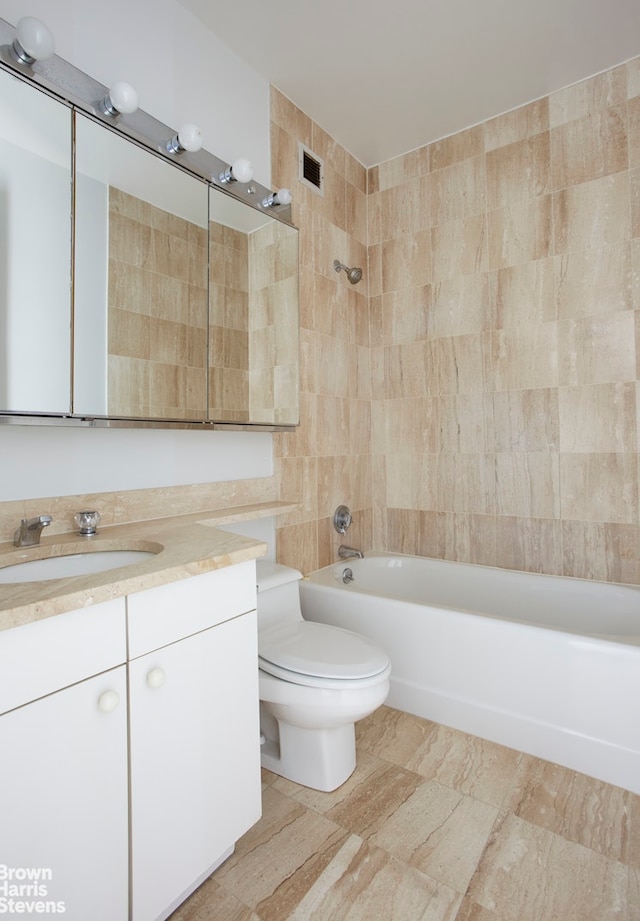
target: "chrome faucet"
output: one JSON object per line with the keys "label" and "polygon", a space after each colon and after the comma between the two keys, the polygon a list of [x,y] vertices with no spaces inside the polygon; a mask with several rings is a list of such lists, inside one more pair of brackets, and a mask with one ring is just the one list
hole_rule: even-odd
{"label": "chrome faucet", "polygon": [[49,526],[53,518],[47,514],[29,519],[22,519],[19,527],[16,531],[14,537],[14,545],[18,547],[33,546],[39,544],[41,535],[43,528]]}
{"label": "chrome faucet", "polygon": [[364,559],[364,553],[360,550],[344,545],[340,545],[338,548],[338,555],[341,559],[356,558]]}

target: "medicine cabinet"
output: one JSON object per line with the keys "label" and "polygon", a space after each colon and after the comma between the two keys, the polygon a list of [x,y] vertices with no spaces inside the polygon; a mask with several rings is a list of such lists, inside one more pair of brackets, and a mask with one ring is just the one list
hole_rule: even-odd
{"label": "medicine cabinet", "polygon": [[[178,427],[287,427],[299,423],[298,370],[298,231],[289,221],[260,205],[261,187],[244,189],[244,198],[212,184],[204,159],[173,160],[149,144],[140,144],[138,129],[108,124],[99,113],[71,98],[58,98],[46,80],[35,83],[26,75],[12,73],[0,57],[0,422]],[[159,124],[145,116],[157,133]]]}

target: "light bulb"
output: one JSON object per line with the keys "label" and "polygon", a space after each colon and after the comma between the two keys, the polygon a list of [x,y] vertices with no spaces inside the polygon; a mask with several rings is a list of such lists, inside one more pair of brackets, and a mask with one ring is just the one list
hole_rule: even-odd
{"label": "light bulb", "polygon": [[183,151],[196,152],[202,148],[203,144],[203,138],[202,133],[198,127],[194,124],[189,123],[182,126],[179,131],[166,145],[167,151],[171,153],[180,153]]}
{"label": "light bulb", "polygon": [[127,83],[122,81],[117,81],[111,88],[108,93],[99,103],[99,107],[104,114],[112,116],[116,116],[119,114],[131,114],[137,110],[139,100],[138,95],[134,87]]}
{"label": "light bulb", "polygon": [[203,137],[199,128],[194,124],[189,123],[182,126],[178,133],[178,139],[181,147],[188,152],[196,152],[202,148],[203,144]]}
{"label": "light bulb", "polygon": [[236,180],[242,183],[249,183],[253,177],[253,167],[250,161],[245,158],[240,158],[235,160],[232,166],[233,175]]}
{"label": "light bulb", "polygon": [[16,37],[12,45],[13,56],[19,62],[30,66],[36,61],[45,60],[53,56],[55,49],[55,41],[52,33],[43,22],[33,17],[23,17],[18,21],[16,29]]}
{"label": "light bulb", "polygon": [[219,174],[218,180],[223,183],[233,183],[237,181],[244,183],[250,182],[253,176],[253,166],[249,160],[245,158],[238,158],[232,165],[226,168],[223,172]]}
{"label": "light bulb", "polygon": [[276,194],[277,199],[278,199],[277,203],[281,205],[289,205],[292,200],[292,194],[288,188],[284,188],[279,190]]}
{"label": "light bulb", "polygon": [[283,188],[263,199],[262,204],[265,208],[273,207],[281,205],[285,206],[290,204],[292,200],[292,195],[289,189]]}

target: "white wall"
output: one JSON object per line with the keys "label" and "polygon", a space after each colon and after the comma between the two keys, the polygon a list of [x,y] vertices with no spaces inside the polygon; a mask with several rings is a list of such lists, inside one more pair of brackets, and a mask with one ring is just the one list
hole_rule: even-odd
{"label": "white wall", "polygon": [[[39,17],[54,31],[57,54],[108,86],[119,79],[131,82],[139,92],[141,108],[174,128],[192,120],[202,128],[206,148],[227,162],[244,155],[253,161],[256,181],[270,187],[269,112],[269,84],[245,64],[175,0],[111,0],[110,4],[91,0],[0,0],[0,17],[14,25],[24,14]],[[1,500],[194,483],[267,476],[272,473],[271,436],[267,433],[67,429],[0,425]]]}

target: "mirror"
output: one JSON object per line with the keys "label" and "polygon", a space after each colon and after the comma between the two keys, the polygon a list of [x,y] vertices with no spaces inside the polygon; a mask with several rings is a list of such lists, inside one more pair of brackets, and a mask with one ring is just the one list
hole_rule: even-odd
{"label": "mirror", "polygon": [[0,408],[8,412],[66,414],[70,411],[70,315],[71,189],[71,109],[5,72],[0,71]]}
{"label": "mirror", "polygon": [[[233,425],[288,426],[299,424],[298,301],[298,231],[286,218],[260,206],[268,191],[255,183],[221,189],[215,186],[222,162],[203,150],[201,158],[169,159],[159,138],[170,136],[170,129],[141,112],[137,133],[95,117],[92,106],[55,100],[55,85],[48,81],[44,90],[0,68],[0,190],[2,229],[0,240],[0,421],[36,421],[43,416],[56,417],[65,424]],[[95,84],[88,78],[87,97],[95,101]],[[75,87],[80,86],[75,68],[71,74]]]}
{"label": "mirror", "polygon": [[212,187],[210,193],[209,246],[209,418],[213,420],[295,426],[299,421],[298,379],[298,230],[256,210]]}
{"label": "mirror", "polygon": [[76,173],[74,339],[74,414],[122,418],[204,421],[206,417],[207,345],[207,243],[208,187],[201,181],[76,112]]}

